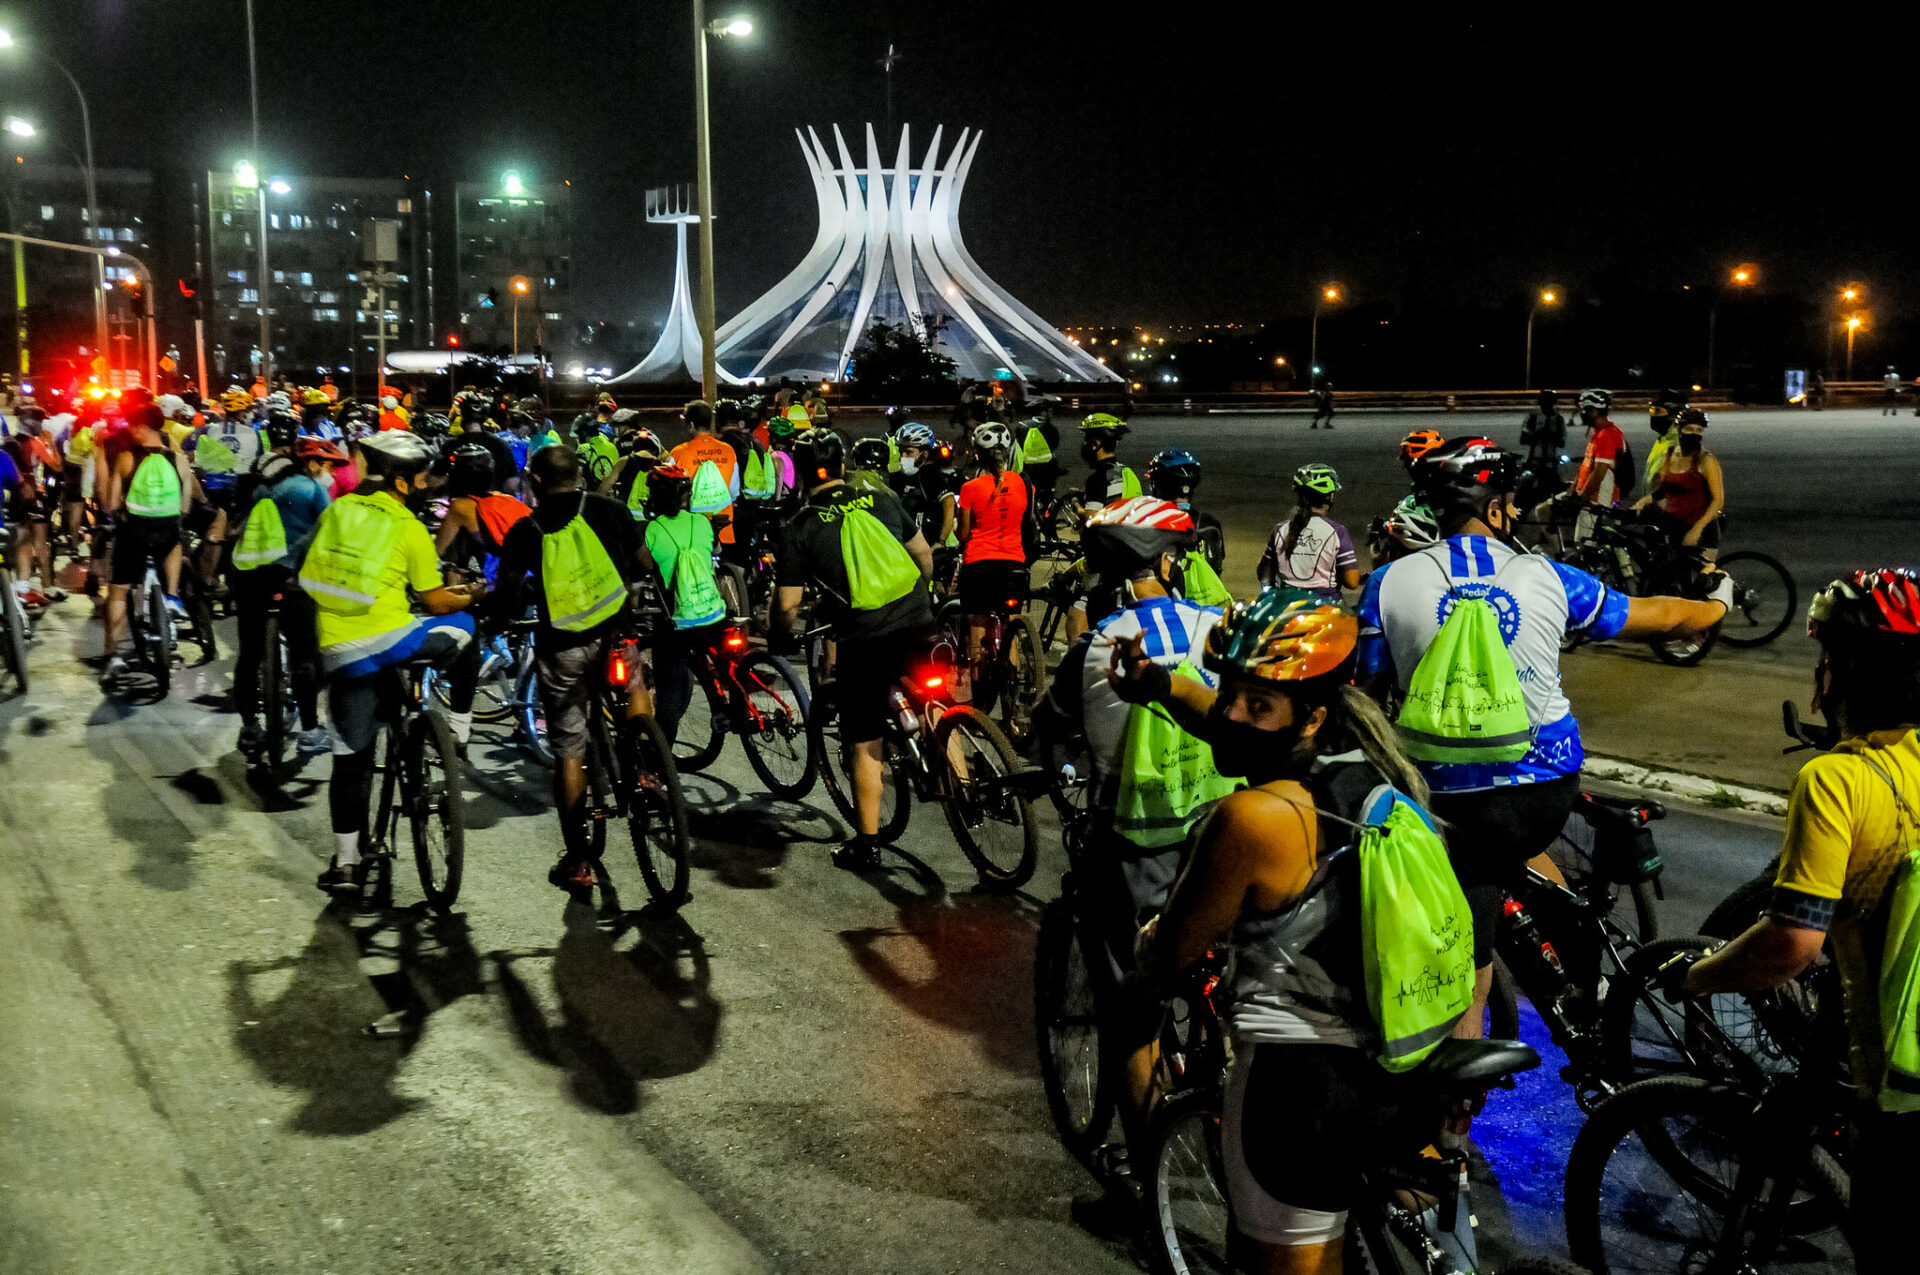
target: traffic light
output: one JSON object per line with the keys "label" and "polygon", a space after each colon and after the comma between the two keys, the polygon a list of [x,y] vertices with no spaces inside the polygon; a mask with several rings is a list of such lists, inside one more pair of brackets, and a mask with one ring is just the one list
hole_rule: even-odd
{"label": "traffic light", "polygon": [[458,348],[460,345],[460,336],[456,333],[450,333],[447,338],[447,343],[450,348]]}

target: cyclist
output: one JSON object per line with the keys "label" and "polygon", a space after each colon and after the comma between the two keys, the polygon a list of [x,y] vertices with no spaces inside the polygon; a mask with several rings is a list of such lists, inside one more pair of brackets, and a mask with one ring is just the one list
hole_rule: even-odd
{"label": "cyclist", "polygon": [[204,506],[197,506],[189,515],[188,530],[203,533],[204,540],[197,568],[201,581],[211,590],[217,581],[224,548],[252,501],[253,474],[263,448],[250,411],[220,416],[205,423],[191,437],[187,446],[206,498]]}
{"label": "cyclist", "polygon": [[1792,790],[1772,896],[1765,916],[1728,944],[1691,966],[1662,972],[1689,993],[1758,992],[1783,986],[1829,949],[1841,979],[1857,1105],[1849,1240],[1861,1275],[1910,1270],[1913,1257],[1904,1213],[1920,1184],[1912,1149],[1920,1130],[1915,1077],[1892,1056],[1903,1052],[1902,1022],[1888,1020],[1887,986],[1902,987],[1913,973],[1889,967],[1887,947],[1902,889],[1920,820],[1920,575],[1901,568],[1855,572],[1822,588],[1811,605],[1809,633],[1819,644],[1813,706],[1838,731],[1839,743],[1801,768]]}
{"label": "cyclist", "polygon": [[1580,413],[1588,432],[1583,458],[1575,481],[1574,492],[1589,507],[1613,508],[1632,486],[1633,479],[1631,453],[1623,433],[1610,419],[1612,396],[1607,390],[1592,388],[1582,391],[1578,401]]}
{"label": "cyclist", "polygon": [[1675,426],[1687,410],[1686,396],[1677,390],[1666,389],[1655,392],[1649,403],[1649,426],[1656,439],[1650,447],[1645,465],[1644,490],[1651,491],[1657,483],[1667,456],[1677,445]]}
{"label": "cyclist", "polygon": [[1288,521],[1275,525],[1257,573],[1263,586],[1286,585],[1307,589],[1337,606],[1343,589],[1357,589],[1362,581],[1352,537],[1345,525],[1329,518],[1334,496],[1341,488],[1336,471],[1324,464],[1310,464],[1300,467],[1292,477],[1297,509]]}
{"label": "cyclist", "polygon": [[[1112,1092],[1126,1095],[1124,1130],[1133,1146],[1144,1146],[1141,1124],[1151,1098],[1152,1042],[1159,1023],[1159,1003],[1120,991],[1117,983],[1133,966],[1135,938],[1141,920],[1160,909],[1177,874],[1186,827],[1199,812],[1193,800],[1221,795],[1204,785],[1212,764],[1199,750],[1183,751],[1177,735],[1168,741],[1194,785],[1148,791],[1136,782],[1127,747],[1141,726],[1109,674],[1120,651],[1135,650],[1167,672],[1187,664],[1210,686],[1213,678],[1199,671],[1200,655],[1221,612],[1180,599],[1181,564],[1196,535],[1190,516],[1165,500],[1138,496],[1100,510],[1086,522],[1082,541],[1090,566],[1122,587],[1127,604],[1071,645],[1055,673],[1048,694],[1048,710],[1076,726],[1085,739],[1091,764],[1088,810],[1094,812],[1087,857],[1097,876],[1086,884],[1088,905],[1108,936],[1101,966],[1102,1065]],[[1118,1167],[1118,1150],[1106,1154]]]}
{"label": "cyclist", "polygon": [[25,403],[16,409],[21,432],[7,436],[4,447],[20,478],[9,515],[17,530],[15,590],[25,606],[39,606],[62,600],[68,595],[57,586],[53,570],[53,553],[50,537],[54,506],[63,481],[63,458],[45,431],[46,411],[35,403]]}
{"label": "cyclist", "polygon": [[[853,837],[833,854],[836,867],[864,872],[879,867],[879,807],[882,794],[883,734],[891,689],[903,674],[909,657],[923,646],[934,619],[925,583],[932,573],[932,551],[900,501],[885,493],[857,492],[844,482],[844,445],[831,431],[813,430],[795,445],[796,468],[807,494],[804,504],[786,523],[777,553],[776,632],[794,633],[805,588],[816,591],[816,620],[826,623],[836,645],[834,691],[842,740],[852,746],[851,777],[858,817]],[[870,546],[865,519],[876,521],[908,552],[919,576],[910,583],[897,571],[898,560]]]}
{"label": "cyclist", "polygon": [[[1550,388],[1539,391],[1536,407],[1528,412],[1521,429],[1520,442],[1524,451],[1526,468],[1536,471],[1556,469],[1566,447],[1567,429],[1566,417],[1557,410],[1557,393]],[[1436,445],[1440,441],[1436,433]]]}
{"label": "cyclist", "polygon": [[[734,449],[716,435],[716,407],[695,399],[686,405],[681,416],[691,434],[689,440],[673,448],[669,455],[675,463],[693,478],[692,511],[715,519],[718,543],[731,546],[735,539],[733,504],[739,493],[739,465]],[[730,414],[739,410],[729,399],[726,403]]]}
{"label": "cyclist", "polygon": [[1083,509],[1089,514],[1118,500],[1129,500],[1145,493],[1137,474],[1117,458],[1118,443],[1130,432],[1129,426],[1117,416],[1107,413],[1092,413],[1081,422],[1081,459],[1091,468],[1083,488]]}
{"label": "cyclist", "polygon": [[[574,441],[587,481],[596,487],[605,480],[618,460],[619,451],[615,438],[620,428],[619,411],[610,395],[602,393],[593,414],[581,414],[573,424]],[[627,408],[629,417],[635,414]]]}
{"label": "cyclist", "polygon": [[892,490],[887,477],[892,452],[887,439],[862,438],[855,441],[850,449],[846,479],[847,483],[863,491]]}
{"label": "cyclist", "polygon": [[1160,915],[1141,932],[1142,971],[1149,983],[1190,966],[1230,939],[1236,955],[1229,1022],[1234,1048],[1221,1125],[1221,1151],[1237,1236],[1245,1247],[1237,1269],[1267,1272],[1339,1271],[1346,1208],[1359,1192],[1362,1173],[1395,1152],[1417,1148],[1433,1136],[1433,1112],[1414,1102],[1416,1079],[1387,1072],[1373,1058],[1379,1030],[1366,1003],[1358,872],[1321,869],[1335,851],[1352,843],[1352,830],[1382,783],[1424,805],[1426,788],[1379,709],[1350,684],[1356,660],[1356,621],[1336,608],[1277,589],[1252,601],[1244,615],[1212,632],[1206,663],[1223,680],[1216,694],[1187,677],[1169,677],[1133,645],[1115,672],[1129,698],[1158,699],[1210,738],[1217,770],[1253,785],[1218,802],[1194,833],[1192,853]]}
{"label": "cyclist", "polygon": [[1732,595],[1732,581],[1722,576],[1707,601],[1662,597],[1628,598],[1580,570],[1514,546],[1518,459],[1486,438],[1456,438],[1422,458],[1415,470],[1416,489],[1437,517],[1444,540],[1389,564],[1360,600],[1362,684],[1390,685],[1401,695],[1459,598],[1486,598],[1498,618],[1500,635],[1523,688],[1532,746],[1521,760],[1501,762],[1421,762],[1433,796],[1432,809],[1455,830],[1448,835],[1475,927],[1476,995],[1461,1029],[1478,1035],[1490,976],[1489,966],[1505,888],[1524,863],[1546,849],[1565,823],[1578,792],[1583,753],[1578,726],[1561,686],[1559,660],[1562,640],[1574,633],[1597,639],[1697,638],[1724,618]]}
{"label": "cyclist", "polygon": [[259,676],[265,654],[266,621],[274,597],[280,597],[280,631],[288,645],[293,696],[298,711],[300,730],[295,747],[302,754],[324,753],[331,747],[331,737],[317,719],[319,660],[313,602],[294,583],[295,570],[313,529],[330,502],[331,470],[351,462],[343,451],[327,440],[308,436],[297,441],[297,459],[274,451],[258,466],[255,502],[248,514],[234,556],[238,644],[234,676],[236,707],[242,720],[237,746],[249,758],[257,754],[265,741],[259,718],[261,695]]}
{"label": "cyclist", "polygon": [[948,449],[939,443],[931,427],[911,421],[899,426],[894,435],[900,454],[900,472],[894,476],[898,484],[895,489],[901,504],[929,545],[943,547],[950,545],[956,524],[956,507],[958,484],[948,465]]}
{"label": "cyclist", "polygon": [[1420,457],[1440,446],[1445,440],[1438,431],[1428,428],[1411,430],[1403,439],[1398,450],[1399,459],[1404,471],[1411,477],[1415,464]]}
{"label": "cyclist", "polygon": [[1020,472],[1031,486],[1036,510],[1050,502],[1060,475],[1059,453],[1061,446],[1058,426],[1053,422],[1050,408],[1026,420],[1020,428],[1019,462]]}
{"label": "cyclist", "polygon": [[[430,496],[434,451],[408,430],[375,433],[355,445],[365,476],[355,491],[332,502],[318,519],[297,579],[316,607],[316,634],[328,695],[334,759],[328,799],[336,850],[317,883],[323,891],[357,897],[367,878],[361,843],[367,828],[377,732],[384,705],[405,690],[392,674],[411,659],[428,658],[448,673],[449,716],[455,738],[465,748],[481,656],[471,615],[461,614],[484,596],[484,584],[445,584],[429,533],[412,511]],[[415,614],[408,595],[416,595],[426,617]]]}
{"label": "cyclist", "polygon": [[60,498],[62,503],[62,529],[73,561],[88,559],[86,592],[90,596],[95,592],[94,567],[86,548],[83,527],[90,487],[97,497],[102,484],[96,470],[94,426],[98,423],[98,408],[90,400],[81,398],[77,412],[54,418],[65,423],[60,429],[63,464]]}
{"label": "cyclist", "polygon": [[1723,470],[1717,458],[1704,448],[1704,433],[1710,419],[1703,409],[1688,407],[1681,412],[1671,432],[1675,446],[1663,453],[1661,471],[1650,476],[1649,491],[1634,507],[1643,519],[1660,526],[1680,547],[1698,548],[1702,557],[1710,563],[1717,557],[1725,495]]}
{"label": "cyclist", "polygon": [[476,439],[462,437],[448,461],[448,505],[435,537],[435,549],[442,562],[469,577],[493,582],[504,542],[513,527],[529,515],[528,505],[498,489],[494,455]]}
{"label": "cyclist", "polygon": [[128,665],[118,654],[119,639],[126,622],[128,589],[142,582],[149,559],[160,565],[167,608],[176,620],[187,619],[177,592],[182,562],[181,519],[200,492],[185,456],[166,445],[161,411],[155,403],[136,404],[127,414],[126,444],[116,450],[101,504],[103,514],[116,517],[105,634],[106,663],[101,681],[108,684],[124,675]]}
{"label": "cyclist", "polygon": [[690,511],[692,476],[670,460],[656,467],[648,479],[645,545],[657,569],[673,626],[672,633],[659,635],[654,648],[654,671],[658,694],[657,715],[665,735],[673,742],[694,693],[692,675],[695,653],[720,645],[728,616],[715,569],[715,538],[711,521]]}
{"label": "cyclist", "polygon": [[1024,533],[1030,514],[1031,494],[1023,475],[1007,472],[1013,437],[1005,425],[990,422],[974,427],[971,438],[974,454],[985,471],[962,485],[957,501],[957,536],[962,554],[956,586],[966,624],[963,676],[970,680],[984,631],[986,617],[1002,610],[1017,612],[1028,597],[1029,579]]}
{"label": "cyclist", "polygon": [[1334,392],[1330,381],[1322,374],[1316,378],[1314,386],[1310,393],[1314,408],[1310,429],[1318,429],[1322,420],[1326,422],[1325,428],[1333,430],[1334,402]]}
{"label": "cyclist", "polygon": [[601,485],[599,493],[621,501],[635,520],[644,517],[650,472],[659,464],[666,451],[664,444],[651,430],[636,428],[619,440],[623,455]]}
{"label": "cyclist", "polygon": [[[500,588],[493,614],[514,621],[523,614],[522,582],[530,577],[539,618],[534,634],[537,676],[547,719],[548,739],[555,756],[553,794],[563,833],[564,853],[548,874],[550,883],[571,893],[591,889],[595,882],[595,867],[583,817],[589,713],[599,712],[596,678],[603,676],[610,645],[622,639],[629,616],[630,585],[645,580],[653,567],[634,522],[616,501],[584,492],[582,469],[575,449],[565,445],[543,448],[529,461],[528,476],[537,507],[508,532],[501,554]],[[642,677],[629,678],[627,716],[651,715],[654,705]]]}
{"label": "cyclist", "polygon": [[1158,453],[1148,462],[1145,473],[1147,494],[1174,503],[1194,520],[1200,548],[1206,551],[1210,562],[1216,571],[1224,565],[1224,532],[1219,518],[1194,508],[1194,497],[1203,477],[1203,466],[1189,450],[1170,447]]}

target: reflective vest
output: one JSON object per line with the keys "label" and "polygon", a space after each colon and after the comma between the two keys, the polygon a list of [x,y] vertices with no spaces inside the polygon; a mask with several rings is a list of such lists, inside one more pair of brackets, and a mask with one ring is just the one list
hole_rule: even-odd
{"label": "reflective vest", "polygon": [[542,536],[541,578],[551,626],[570,632],[581,632],[607,622],[621,612],[626,596],[626,583],[598,537],[587,524],[582,514],[577,514],[562,530]]}
{"label": "reflective vest", "polygon": [[239,570],[251,570],[280,561],[288,552],[284,523],[276,504],[270,497],[264,497],[255,503],[232,554],[233,565]]}
{"label": "reflective vest", "polygon": [[[670,545],[674,551],[672,572],[666,583],[673,598],[673,618],[676,628],[693,628],[716,622],[725,616],[725,605],[718,589],[713,560],[713,536],[710,523],[697,515],[684,511],[671,517],[657,518],[647,525],[646,540],[656,559],[666,555],[657,545]],[[685,528],[684,539],[675,529]]]}
{"label": "reflective vest", "polygon": [[372,609],[395,557],[404,523],[414,517],[401,503],[375,495],[349,494],[333,502],[321,516],[297,578],[301,588],[311,596],[318,607],[343,615],[361,615]]}
{"label": "reflective vest", "polygon": [[136,468],[126,498],[126,509],[132,515],[149,518],[168,518],[180,516],[182,487],[174,455],[169,452],[153,452],[146,456]]}

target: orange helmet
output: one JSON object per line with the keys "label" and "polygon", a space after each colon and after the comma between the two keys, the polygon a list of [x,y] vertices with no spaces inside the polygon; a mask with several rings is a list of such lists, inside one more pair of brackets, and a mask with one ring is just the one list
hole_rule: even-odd
{"label": "orange helmet", "polygon": [[1399,454],[1402,465],[1410,470],[1414,463],[1422,456],[1440,446],[1444,441],[1443,437],[1438,431],[1431,429],[1417,429],[1412,431],[1405,437],[1400,445]]}
{"label": "orange helmet", "polygon": [[1248,602],[1239,605],[1208,633],[1205,665],[1218,674],[1272,682],[1301,682],[1327,677],[1350,681],[1360,633],[1356,617],[1305,591],[1284,587],[1267,590]]}

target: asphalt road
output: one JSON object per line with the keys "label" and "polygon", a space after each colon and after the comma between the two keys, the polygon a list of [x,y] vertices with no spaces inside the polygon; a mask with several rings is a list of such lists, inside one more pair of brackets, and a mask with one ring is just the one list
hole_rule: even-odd
{"label": "asphalt road", "polygon": [[[805,807],[764,801],[735,745],[692,791],[698,801],[695,895],[678,918],[632,913],[611,924],[565,902],[543,880],[560,841],[538,771],[482,731],[473,748],[466,883],[457,917],[426,917],[402,865],[399,912],[382,916],[329,908],[311,884],[328,851],[322,757],[277,795],[253,790],[232,747],[236,719],[217,710],[227,666],[184,671],[166,704],[134,707],[103,698],[74,658],[98,648],[78,601],[45,622],[34,652],[35,691],[0,705],[0,1128],[0,1275],[172,1272],[735,1272],[1131,1271],[1138,1265],[1093,1182],[1056,1147],[1037,1079],[1031,1017],[1031,952],[1040,903],[1055,894],[1063,859],[1052,829],[1029,895],[980,894],[936,811],[922,810],[885,873],[866,880],[830,868],[825,845],[841,833],[821,794]],[[1579,1117],[1551,1062],[1486,1116],[1480,1139],[1509,1204],[1482,1198],[1488,1251],[1557,1249],[1559,1171]],[[1667,929],[1678,933],[1773,853],[1771,829],[1718,814],[1676,814],[1662,832],[1670,866]],[[609,855],[630,906],[643,901],[638,872]]]}

